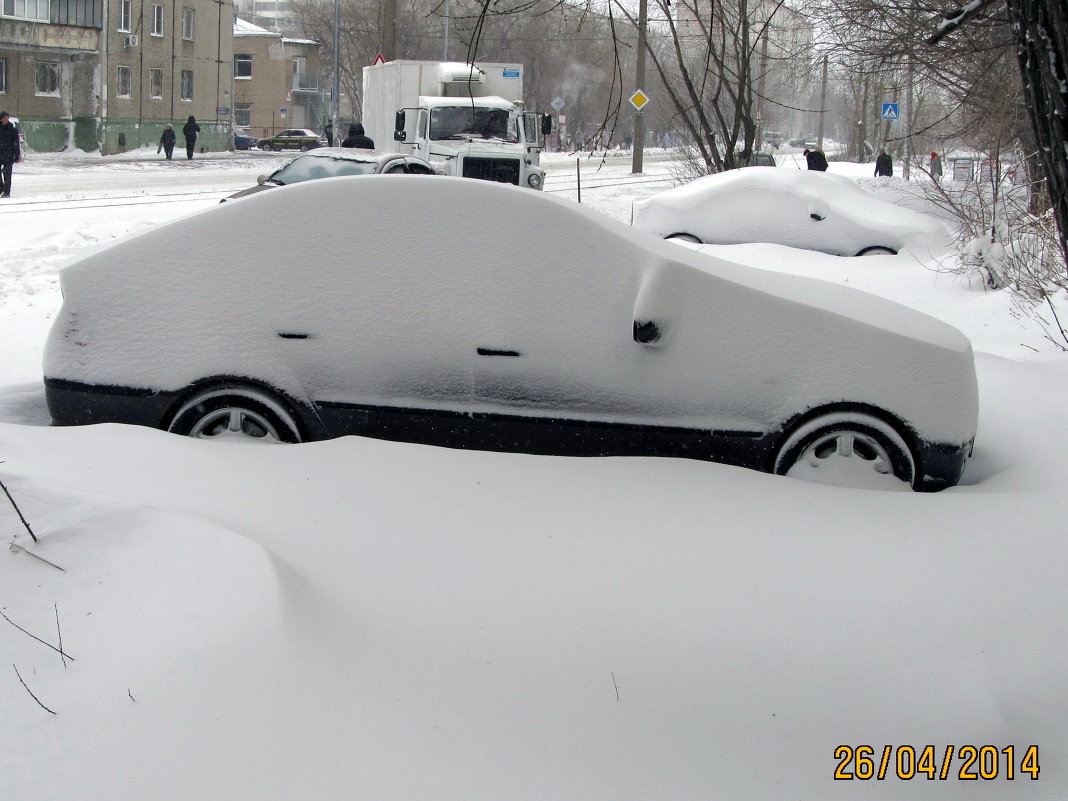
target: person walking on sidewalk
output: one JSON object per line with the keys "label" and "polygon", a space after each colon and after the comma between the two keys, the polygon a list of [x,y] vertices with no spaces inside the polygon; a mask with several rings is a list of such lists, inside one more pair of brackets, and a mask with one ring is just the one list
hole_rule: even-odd
{"label": "person walking on sidewalk", "polygon": [[201,130],[193,115],[190,115],[182,130],[185,138],[186,145],[187,159],[192,159],[193,157],[197,135]]}
{"label": "person walking on sidewalk", "polygon": [[18,130],[10,120],[8,112],[0,110],[0,197],[8,199],[11,195],[12,173],[14,163],[19,160],[21,156]]}
{"label": "person walking on sidewalk", "polygon": [[167,160],[171,160],[176,141],[176,136],[172,124],[166,124],[156,153],[163,151]]}

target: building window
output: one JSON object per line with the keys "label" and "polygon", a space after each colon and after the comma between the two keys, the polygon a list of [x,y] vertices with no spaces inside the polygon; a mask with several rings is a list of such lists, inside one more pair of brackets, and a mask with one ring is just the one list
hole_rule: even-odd
{"label": "building window", "polygon": [[116,96],[120,98],[130,98],[132,93],[132,71],[130,66],[117,66],[116,81]]}
{"label": "building window", "polygon": [[60,97],[60,64],[56,62],[37,62],[35,74],[35,95]]}
{"label": "building window", "polygon": [[156,36],[164,36],[164,6],[160,4],[153,4],[151,7],[151,35]]}
{"label": "building window", "polygon": [[3,57],[0,61],[0,94],[7,94],[7,59]]}
{"label": "building window", "polygon": [[160,68],[152,68],[149,70],[150,86],[150,99],[162,99],[163,93],[164,70]]}
{"label": "building window", "polygon": [[252,79],[252,54],[235,54],[234,59],[234,79]]}
{"label": "building window", "polygon": [[132,0],[119,0],[118,30],[122,32],[128,32],[132,31]]}
{"label": "building window", "polygon": [[194,9],[188,8],[184,8],[182,12],[182,38],[186,40],[194,40]]}
{"label": "building window", "polygon": [[3,16],[18,19],[42,22],[49,22],[49,0],[3,0]]}
{"label": "building window", "polygon": [[247,127],[251,125],[251,112],[252,104],[242,103],[236,103],[234,107],[234,125],[240,127]]}
{"label": "building window", "polygon": [[193,98],[194,78],[194,74],[192,70],[181,70],[181,92],[180,97],[182,101],[191,101]]}

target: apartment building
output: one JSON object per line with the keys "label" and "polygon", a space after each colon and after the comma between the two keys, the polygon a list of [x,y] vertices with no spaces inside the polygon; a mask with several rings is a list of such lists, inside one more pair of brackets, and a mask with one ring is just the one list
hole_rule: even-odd
{"label": "apartment building", "polygon": [[178,128],[192,114],[203,128],[197,146],[211,151],[229,147],[232,109],[233,0],[2,0],[0,19],[0,106],[21,119],[31,150],[41,152],[79,149],[110,154],[156,143],[166,122]]}
{"label": "apartment building", "polygon": [[287,128],[309,128],[321,132],[326,121],[329,103],[322,93],[319,56],[320,44],[314,41],[287,37],[238,18],[234,23],[233,33],[234,65],[234,124],[254,137],[265,137]]}

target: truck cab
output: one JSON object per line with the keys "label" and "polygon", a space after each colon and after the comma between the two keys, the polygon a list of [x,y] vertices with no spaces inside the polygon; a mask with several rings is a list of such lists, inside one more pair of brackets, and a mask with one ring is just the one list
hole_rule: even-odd
{"label": "truck cab", "polygon": [[[545,136],[551,131],[551,117],[526,110],[522,101],[522,66],[497,64],[481,66],[443,62],[398,61],[364,68],[364,125],[377,144],[380,136],[394,141],[396,149],[409,152],[441,167],[447,174],[543,189],[545,172],[538,166]],[[382,123],[392,123],[389,131]]]}

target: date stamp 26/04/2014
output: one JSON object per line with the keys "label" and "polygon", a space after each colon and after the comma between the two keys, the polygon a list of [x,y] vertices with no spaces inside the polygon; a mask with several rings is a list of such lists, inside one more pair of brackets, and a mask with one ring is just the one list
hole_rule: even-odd
{"label": "date stamp 26/04/2014", "polygon": [[919,778],[929,780],[990,781],[998,779],[1010,780],[1021,779],[1037,780],[1039,776],[1039,749],[1036,744],[1024,747],[1008,746],[1001,748],[991,745],[934,746],[886,745],[878,748],[868,745],[839,745],[833,750],[836,763],[833,780],[878,780],[895,779],[908,781]]}

